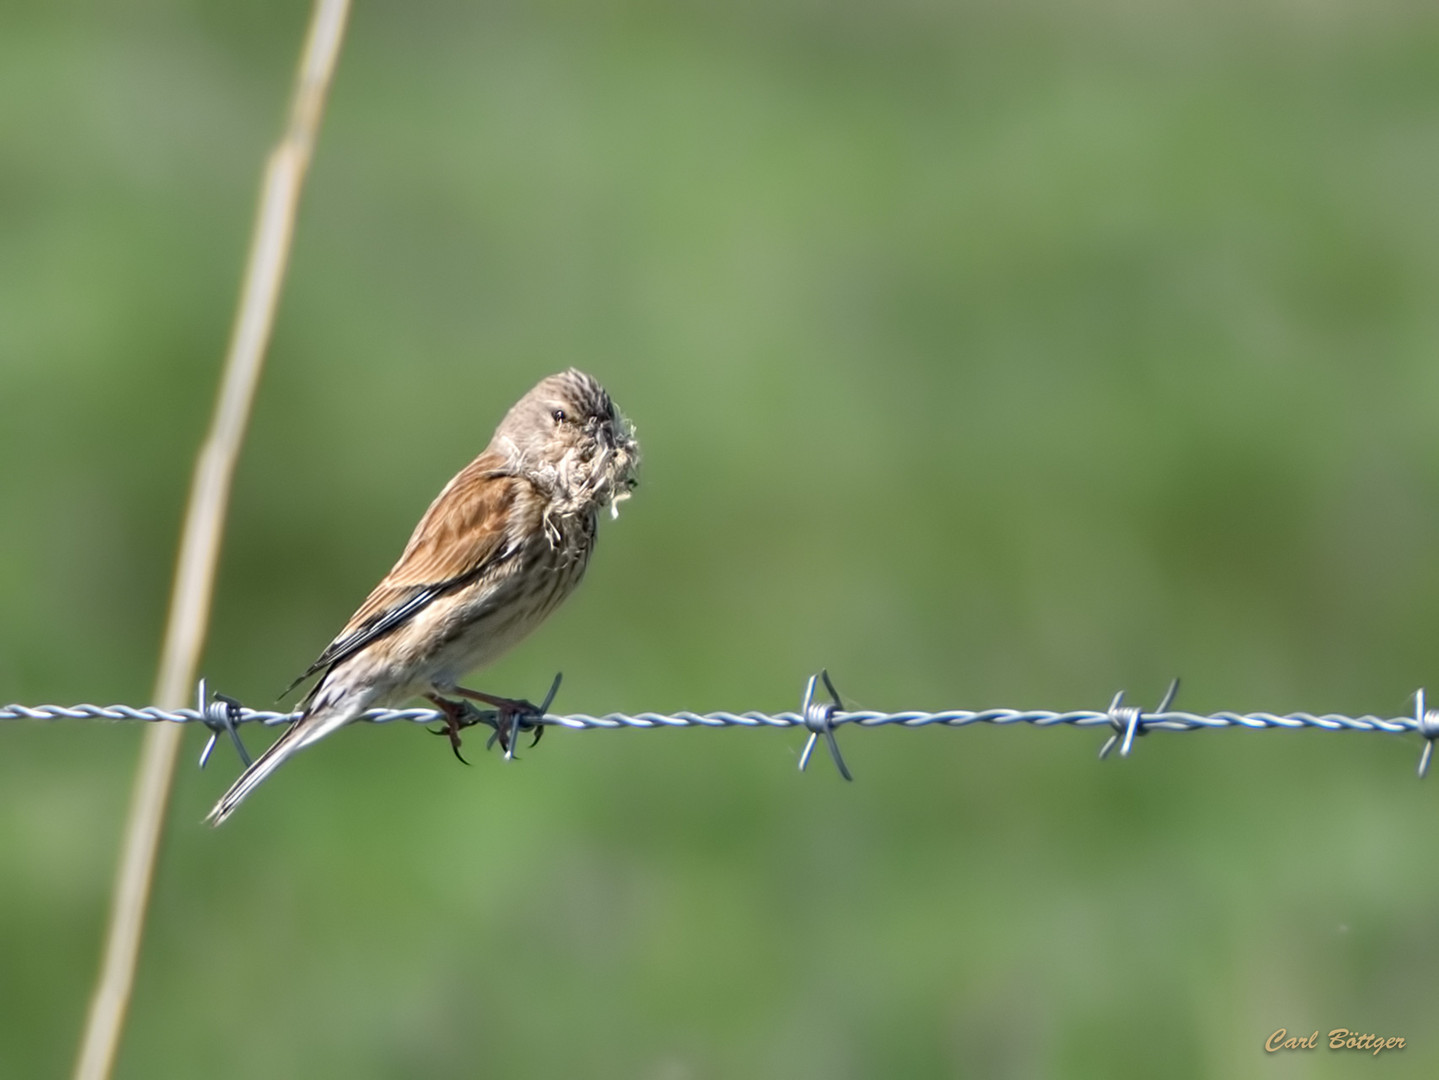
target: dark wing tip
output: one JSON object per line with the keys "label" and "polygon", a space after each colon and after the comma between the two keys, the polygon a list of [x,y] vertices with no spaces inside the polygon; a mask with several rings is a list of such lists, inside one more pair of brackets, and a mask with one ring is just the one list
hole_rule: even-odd
{"label": "dark wing tip", "polygon": [[318,661],[290,683],[275,700],[275,704],[280,704],[301,684],[322,668],[322,663]]}

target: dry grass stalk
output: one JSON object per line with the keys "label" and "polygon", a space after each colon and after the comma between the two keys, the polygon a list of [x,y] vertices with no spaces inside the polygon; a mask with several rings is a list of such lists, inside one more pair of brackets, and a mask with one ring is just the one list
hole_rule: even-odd
{"label": "dry grass stalk", "polygon": [[[347,20],[349,0],[316,0],[301,60],[287,129],[267,162],[242,292],[211,427],[197,460],[183,529],[163,649],[153,702],[173,709],[187,703],[203,648],[233,472],[245,432],[288,260],[297,207]],[[74,1073],[76,1080],[103,1080],[111,1074],[128,1006],[144,927],[144,921],[183,725],[160,723],[147,728],[126,824],[103,959]]]}

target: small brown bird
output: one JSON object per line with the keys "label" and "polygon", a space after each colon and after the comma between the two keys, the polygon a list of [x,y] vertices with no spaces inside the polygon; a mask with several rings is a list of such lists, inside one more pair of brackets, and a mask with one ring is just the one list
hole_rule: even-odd
{"label": "small brown bird", "polygon": [[458,752],[459,705],[441,696],[450,692],[489,703],[501,710],[500,723],[524,704],[459,687],[461,676],[489,663],[539,625],[579,584],[594,546],[599,511],[608,506],[613,515],[634,486],[639,451],[633,432],[598,381],[574,368],[541,381],[508,411],[484,452],[449,481],[424,514],[398,561],[301,679],[322,673],[301,704],[298,719],[235,781],[206,818],[218,826],[275,769],[297,751],[334,732],[367,711],[424,695],[446,713],[451,742]]}

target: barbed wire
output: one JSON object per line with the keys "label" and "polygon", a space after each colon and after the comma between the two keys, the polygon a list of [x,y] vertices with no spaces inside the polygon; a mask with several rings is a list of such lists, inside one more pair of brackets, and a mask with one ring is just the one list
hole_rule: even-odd
{"label": "barbed wire", "polygon": [[[834,733],[843,726],[962,727],[974,724],[1095,727],[1109,727],[1109,734],[1098,753],[1103,760],[1118,744],[1121,758],[1130,756],[1135,739],[1156,730],[1177,731],[1229,728],[1342,730],[1396,734],[1417,733],[1425,740],[1417,770],[1420,777],[1426,776],[1439,730],[1439,710],[1427,710],[1423,688],[1414,693],[1414,714],[1389,718],[1367,715],[1251,712],[1191,713],[1172,709],[1180,681],[1175,678],[1154,711],[1124,704],[1124,690],[1115,695],[1106,709],[1062,711],[1009,709],[882,712],[846,709],[826,670],[809,677],[798,712],[621,713],[560,715],[548,712],[562,680],[557,674],[542,704],[513,713],[478,708],[469,702],[455,703],[464,713],[459,726],[484,725],[494,729],[488,744],[493,744],[505,726],[504,758],[513,760],[520,732],[533,732],[536,742],[546,726],[601,730],[699,727],[804,728],[809,736],[799,759],[799,770],[804,771],[821,736],[843,779],[852,780]],[[251,760],[237,729],[246,723],[275,726],[294,722],[300,713],[250,709],[222,694],[207,695],[206,683],[200,680],[196,708],[168,710],[155,707],[76,705],[0,705],[0,719],[49,721],[65,719],[200,723],[211,731],[198,763],[203,769],[221,736],[228,736],[245,765]],[[356,719],[363,722],[446,723],[446,714],[436,709],[372,709]],[[821,683],[830,697],[826,702],[815,694]]]}

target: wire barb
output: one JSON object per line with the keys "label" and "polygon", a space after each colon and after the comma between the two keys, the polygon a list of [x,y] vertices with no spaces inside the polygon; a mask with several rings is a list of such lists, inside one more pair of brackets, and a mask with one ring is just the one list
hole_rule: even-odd
{"label": "wire barb", "polygon": [[[1098,755],[1101,760],[1105,759],[1121,737],[1120,757],[1129,757],[1135,737],[1146,734],[1145,715],[1139,707],[1122,705],[1125,691],[1121,690],[1114,696],[1106,713],[1113,731],[1101,748]],[[1167,713],[1176,697],[1180,680],[1175,676],[1151,717]]]}
{"label": "wire barb", "polygon": [[[506,762],[518,760],[516,753],[519,733],[534,726],[536,733],[531,746],[537,744],[542,733],[544,720],[562,682],[562,672],[557,672],[543,701],[531,710],[514,710],[509,713],[509,730],[503,757]],[[484,719],[479,721],[491,724],[495,730],[486,743],[486,749],[491,748],[500,736],[500,715],[498,710],[476,710],[482,713],[489,713],[494,720]]]}
{"label": "wire barb", "polygon": [[199,759],[199,768],[204,769],[222,732],[228,734],[244,766],[252,765],[252,760],[240,736],[237,726],[242,717],[243,710],[239,701],[216,692],[213,702],[207,702],[206,681],[201,677],[197,690],[197,710],[200,714],[200,719],[211,731]]}
{"label": "wire barb", "polygon": [[1426,776],[1431,762],[1435,739],[1439,737],[1439,711],[1426,709],[1425,690],[1421,687],[1415,693],[1415,728],[1425,740],[1418,765],[1417,774],[1421,780]]}
{"label": "wire barb", "polygon": [[[800,712],[805,726],[810,733],[799,759],[798,767],[801,772],[805,771],[820,734],[825,737],[828,749],[841,776],[847,781],[854,780],[841,755],[834,732],[835,714],[843,710],[842,702],[826,670],[822,669],[820,673],[809,678],[803,697]],[[815,701],[816,683],[822,679],[833,703]]]}

